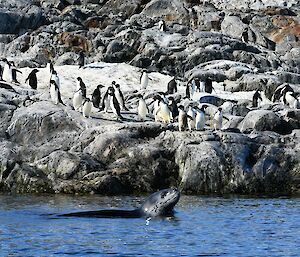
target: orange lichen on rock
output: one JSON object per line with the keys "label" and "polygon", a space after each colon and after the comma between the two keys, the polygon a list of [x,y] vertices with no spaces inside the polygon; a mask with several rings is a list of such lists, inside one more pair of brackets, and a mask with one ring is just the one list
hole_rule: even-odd
{"label": "orange lichen on rock", "polygon": [[90,48],[90,44],[87,39],[82,36],[70,33],[71,32],[64,32],[59,35],[59,40],[60,44],[63,44],[71,48],[76,51],[78,51],[82,50],[86,52],[89,52],[91,47]]}

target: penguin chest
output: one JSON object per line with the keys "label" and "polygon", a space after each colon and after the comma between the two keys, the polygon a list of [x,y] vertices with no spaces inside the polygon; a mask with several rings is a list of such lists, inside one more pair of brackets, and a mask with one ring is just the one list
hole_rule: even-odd
{"label": "penguin chest", "polygon": [[76,110],[77,110],[81,107],[83,98],[82,99],[82,95],[81,91],[77,92],[76,92],[73,97],[73,105],[75,109]]}
{"label": "penguin chest", "polygon": [[91,113],[92,105],[90,101],[86,101],[88,102],[85,102],[82,109],[83,115],[85,117],[89,117]]}
{"label": "penguin chest", "polygon": [[138,113],[141,118],[145,119],[148,112],[146,104],[144,100],[139,100],[138,109]]}
{"label": "penguin chest", "polygon": [[170,115],[170,110],[166,104],[160,104],[160,110],[163,121],[167,123],[170,123],[171,116]]}
{"label": "penguin chest", "polygon": [[11,82],[12,80],[12,71],[9,65],[7,64],[5,64],[4,67],[3,71],[3,75],[2,75],[4,80],[8,82]]}
{"label": "penguin chest", "polygon": [[146,89],[146,88],[148,84],[148,76],[145,72],[142,76],[141,81],[141,87],[142,89]]}
{"label": "penguin chest", "polygon": [[203,112],[199,112],[198,114],[197,112],[196,119],[196,125],[195,125],[197,130],[202,130],[204,128],[205,122],[205,116]]}
{"label": "penguin chest", "polygon": [[51,84],[50,89],[50,96],[52,101],[56,104],[60,103],[59,102],[58,93],[58,91],[55,87],[55,85]]}

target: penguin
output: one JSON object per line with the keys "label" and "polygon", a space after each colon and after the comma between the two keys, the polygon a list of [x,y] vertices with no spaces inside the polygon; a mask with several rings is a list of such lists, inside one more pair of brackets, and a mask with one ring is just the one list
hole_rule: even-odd
{"label": "penguin", "polygon": [[54,67],[51,61],[50,60],[47,62],[46,69],[49,73],[50,74],[51,74],[55,71],[54,68]]}
{"label": "penguin", "polygon": [[146,116],[149,112],[147,105],[142,95],[140,93],[138,96],[139,99],[137,112],[139,117],[141,121],[144,121],[146,118]]}
{"label": "penguin", "polygon": [[56,104],[60,103],[64,105],[63,100],[62,102],[60,91],[58,86],[54,80],[50,80],[50,93],[51,99],[54,103],[54,104],[58,105]]}
{"label": "penguin", "polygon": [[110,100],[111,96],[109,95],[109,91],[114,90],[114,89],[111,85],[106,91],[103,97],[101,105],[101,110],[104,110],[104,112],[108,112],[108,108],[110,107]]}
{"label": "penguin", "polygon": [[193,79],[190,84],[190,96],[192,100],[193,98],[193,97],[196,91],[196,79]]}
{"label": "penguin", "polygon": [[213,125],[215,130],[219,129],[220,130],[222,129],[222,125],[223,117],[222,109],[223,108],[219,107],[217,112],[215,114],[213,118]]}
{"label": "penguin", "polygon": [[117,117],[118,118],[123,119],[122,115],[121,114],[121,108],[115,95],[115,91],[113,87],[110,87],[108,90],[108,94],[110,97],[110,106],[113,112]]}
{"label": "penguin", "polygon": [[74,93],[73,98],[73,106],[75,110],[76,111],[80,111],[80,109],[82,106],[83,98],[82,89],[80,88]]}
{"label": "penguin", "polygon": [[89,118],[91,113],[92,105],[91,100],[88,98],[84,98],[82,106],[82,113],[85,118]]}
{"label": "penguin", "polygon": [[259,90],[256,90],[253,96],[252,101],[252,107],[258,107],[258,100],[262,101],[262,98],[260,93]]}
{"label": "penguin", "polygon": [[81,88],[82,94],[83,97],[86,98],[86,86],[81,77],[77,77],[77,82],[78,80],[77,85],[77,91],[80,87]]}
{"label": "penguin", "polygon": [[199,84],[200,84],[199,87],[199,92],[205,92],[205,81],[200,81]]}
{"label": "penguin", "polygon": [[290,85],[286,83],[286,84],[281,85],[277,87],[272,96],[272,101],[275,102],[280,100],[280,98],[284,96],[286,92],[291,91],[289,92],[294,92],[293,87],[292,89]]}
{"label": "penguin", "polygon": [[100,84],[99,84],[95,90],[93,91],[92,96],[92,101],[93,105],[95,108],[99,108],[100,110],[101,94],[101,88],[104,88],[104,86]]}
{"label": "penguin", "polygon": [[140,78],[140,89],[143,90],[147,88],[149,80],[148,74],[146,70],[143,70],[143,72]]}
{"label": "penguin", "polygon": [[27,80],[29,82],[29,86],[33,89],[36,90],[37,88],[37,78],[36,73],[39,72],[37,69],[33,69],[28,76],[25,81],[26,84]]}
{"label": "penguin", "polygon": [[195,125],[195,129],[198,131],[204,130],[205,122],[205,109],[209,106],[205,105],[202,105],[200,109],[198,108],[200,107],[195,107],[197,114],[196,113]]}
{"label": "penguin", "polygon": [[195,85],[195,92],[198,92],[196,91],[201,92],[200,89],[200,80],[197,78],[196,77],[194,81]]}
{"label": "penguin", "polygon": [[169,103],[168,106],[170,110],[172,115],[173,120],[174,122],[175,118],[177,118],[179,114],[179,109],[178,111],[177,103],[173,97],[169,97],[168,100]]}
{"label": "penguin", "polygon": [[120,85],[115,83],[114,84],[113,86],[115,90],[115,95],[120,106],[122,110],[124,110],[128,111],[128,109],[125,105],[125,102],[123,94],[120,88]]}
{"label": "penguin", "polygon": [[161,98],[160,102],[159,103],[159,107],[158,112],[160,112],[160,116],[161,116],[163,122],[166,123],[170,123],[172,118],[172,115],[167,103]]}
{"label": "penguin", "polygon": [[190,84],[188,83],[190,83],[189,81],[186,85],[185,96],[187,99],[191,99],[190,96],[191,98],[190,88]]}
{"label": "penguin", "polygon": [[246,27],[242,33],[241,38],[242,42],[247,43],[248,43],[248,28]]}
{"label": "penguin", "polygon": [[208,77],[205,81],[205,92],[210,93],[211,94],[213,89],[212,82],[213,81],[209,78]]}
{"label": "penguin", "polygon": [[189,109],[188,110],[187,115],[191,117],[192,118],[188,119],[188,127],[189,131],[192,131],[195,127],[195,123],[196,113],[192,105],[189,105]]}
{"label": "penguin", "polygon": [[51,80],[55,81],[55,82],[59,89],[60,87],[60,80],[58,75],[56,71],[53,69],[52,72],[50,79]]}
{"label": "penguin", "polygon": [[155,119],[155,122],[158,122],[162,120],[162,118],[159,111],[160,105],[160,101],[161,103],[162,99],[160,95],[155,95],[153,98],[154,103],[153,106],[153,115]]}
{"label": "penguin", "polygon": [[299,101],[296,96],[295,93],[289,91],[285,93],[284,98],[283,97],[284,102],[288,107],[297,109],[299,104]]}
{"label": "penguin", "polygon": [[18,84],[20,84],[17,79],[17,72],[21,73],[22,75],[22,72],[16,68],[14,62],[11,62],[12,76],[12,82]]}
{"label": "penguin", "polygon": [[80,51],[79,54],[78,65],[79,63],[79,69],[83,67],[84,67],[85,63],[85,58],[84,51]]}
{"label": "penguin", "polygon": [[178,121],[179,131],[181,132],[186,130],[187,126],[188,119],[187,117],[187,113],[185,111],[183,106],[181,105],[178,106],[179,112]]}
{"label": "penguin", "polygon": [[175,76],[170,82],[169,80],[167,87],[167,92],[165,93],[169,94],[173,94],[177,92],[177,83],[175,79]]}
{"label": "penguin", "polygon": [[158,27],[160,31],[165,32],[166,30],[166,25],[164,20],[160,20],[158,23]]}
{"label": "penguin", "polygon": [[3,74],[3,79],[7,82],[11,82],[13,81],[12,74],[12,66],[10,62],[5,58],[4,57],[3,61],[5,64],[4,63]]}

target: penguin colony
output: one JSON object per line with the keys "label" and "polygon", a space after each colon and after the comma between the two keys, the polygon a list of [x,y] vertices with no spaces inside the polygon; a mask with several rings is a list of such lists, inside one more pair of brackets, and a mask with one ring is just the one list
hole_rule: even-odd
{"label": "penguin colony", "polygon": [[[188,131],[203,131],[207,129],[222,130],[224,119],[228,119],[224,114],[233,114],[233,110],[237,102],[229,100],[223,104],[222,99],[212,95],[213,89],[213,78],[200,79],[196,77],[191,79],[184,83],[185,89],[185,95],[178,93],[178,80],[174,77],[167,83],[165,92],[156,92],[152,95],[148,92],[151,87],[151,79],[147,70],[143,69],[140,74],[139,89],[138,94],[130,93],[125,97],[120,84],[115,81],[111,81],[109,86],[98,84],[94,89],[89,98],[87,95],[87,85],[82,77],[76,77],[76,89],[73,93],[72,106],[75,111],[82,113],[83,118],[93,118],[92,114],[101,112],[113,115],[116,120],[120,122],[125,121],[124,114],[137,114],[137,121],[150,121],[161,122],[167,124],[177,124],[179,132]],[[272,99],[273,102],[280,102],[289,108],[300,108],[299,96],[289,84],[284,84],[275,89]],[[47,71],[49,80],[49,97],[54,104],[66,106],[62,99],[60,90],[61,84],[59,76],[52,63],[49,61],[45,69]],[[23,73],[16,68],[14,63],[5,58],[0,60],[0,80],[5,81],[9,83],[20,84],[17,78],[17,73]],[[32,69],[27,76],[25,82],[34,90],[39,90],[38,79],[39,69]],[[259,108],[263,102],[262,91],[256,90],[253,95],[251,108]],[[80,51],[78,61],[79,69],[85,69],[85,57],[83,52]],[[127,103],[128,99],[135,99],[136,103],[134,108],[128,108]],[[166,30],[166,24],[162,21],[158,23],[159,28],[162,32]],[[194,96],[198,92],[206,94],[199,99],[194,100]]]}

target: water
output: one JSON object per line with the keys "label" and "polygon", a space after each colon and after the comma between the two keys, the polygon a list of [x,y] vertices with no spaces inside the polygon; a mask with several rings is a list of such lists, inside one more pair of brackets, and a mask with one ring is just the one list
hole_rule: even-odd
{"label": "water", "polygon": [[172,219],[159,219],[147,221],[143,218],[137,219],[107,219],[85,218],[60,218],[55,215],[49,215],[81,210],[91,210],[107,208],[117,208],[130,209],[139,205],[143,198],[135,197],[68,196],[53,195],[49,196],[14,196],[0,195],[0,256],[163,256],[296,256],[300,256],[300,198],[283,199],[225,198],[190,196],[182,196],[176,207],[176,217]]}

